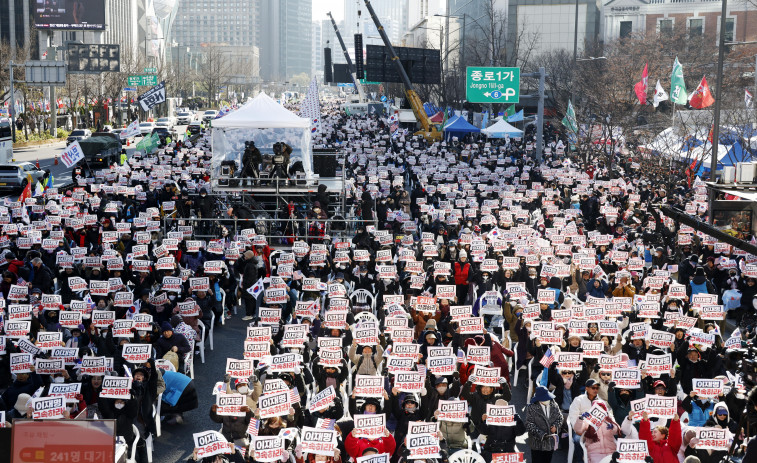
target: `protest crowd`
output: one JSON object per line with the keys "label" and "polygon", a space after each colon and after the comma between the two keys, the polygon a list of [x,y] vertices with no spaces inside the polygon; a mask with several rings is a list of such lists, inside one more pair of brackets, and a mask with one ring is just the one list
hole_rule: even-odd
{"label": "protest crowd", "polygon": [[[325,115],[314,145],[338,149],[345,157],[348,199],[361,222],[352,236],[332,236],[326,224],[328,195],[320,191],[307,240],[293,237],[289,244],[257,233],[254,222],[229,221],[213,228],[188,220],[192,217],[235,217],[236,210],[222,208],[211,186],[209,135],[163,145],[151,153],[137,153],[122,164],[78,180],[76,185],[0,206],[0,289],[3,313],[0,352],[0,420],[6,427],[21,419],[111,418],[133,461],[147,462],[164,426],[182,426],[183,414],[200,406],[200,397],[213,394],[205,432],[196,434],[189,461],[370,463],[566,461],[675,463],[757,461],[757,399],[741,370],[755,346],[757,258],[667,218],[658,206],[670,205],[706,219],[707,191],[701,180],[666,185],[627,156],[585,162],[552,127],[546,126],[544,160],[536,162],[533,128],[520,140],[451,139],[433,143],[401,130],[392,134],[384,118],[345,114],[333,108]],[[194,389],[193,376],[202,373],[205,347],[230,324],[244,325],[247,333],[213,391]],[[528,398],[524,408],[510,403],[517,389]],[[218,233],[205,241],[194,236],[198,228]]]}

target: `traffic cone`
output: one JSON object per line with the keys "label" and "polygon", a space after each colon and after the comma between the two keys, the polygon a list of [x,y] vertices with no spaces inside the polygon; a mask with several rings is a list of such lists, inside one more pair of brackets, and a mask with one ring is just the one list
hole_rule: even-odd
{"label": "traffic cone", "polygon": [[39,161],[37,158],[35,165],[36,168],[39,169],[40,169],[40,166]]}
{"label": "traffic cone", "polygon": [[130,146],[130,142],[128,138],[127,137],[127,141],[126,146],[128,147]]}
{"label": "traffic cone", "polygon": [[58,156],[56,153],[54,156],[54,165],[58,165]]}

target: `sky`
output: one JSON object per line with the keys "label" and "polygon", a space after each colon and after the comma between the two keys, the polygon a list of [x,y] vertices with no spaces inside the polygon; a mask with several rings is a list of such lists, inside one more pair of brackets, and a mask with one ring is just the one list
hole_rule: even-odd
{"label": "sky", "polygon": [[344,19],[344,12],[343,1],[339,0],[312,0],[312,20],[321,20],[328,19],[327,12],[331,11],[335,21],[338,22]]}

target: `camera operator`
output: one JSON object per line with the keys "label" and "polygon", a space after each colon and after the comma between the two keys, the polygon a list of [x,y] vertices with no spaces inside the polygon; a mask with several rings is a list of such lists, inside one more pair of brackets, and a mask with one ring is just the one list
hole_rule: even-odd
{"label": "camera operator", "polygon": [[242,171],[241,176],[244,178],[259,178],[259,166],[262,162],[262,157],[260,152],[253,141],[247,141],[245,144],[245,149],[242,161]]}
{"label": "camera operator", "polygon": [[278,178],[287,179],[287,172],[290,160],[290,156],[292,152],[292,148],[287,144],[282,142],[278,142],[273,145],[274,153],[273,162],[274,166],[272,176],[274,178]]}

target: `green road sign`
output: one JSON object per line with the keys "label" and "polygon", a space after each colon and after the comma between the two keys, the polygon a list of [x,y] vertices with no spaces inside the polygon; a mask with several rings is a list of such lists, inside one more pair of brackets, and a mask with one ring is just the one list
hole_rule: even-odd
{"label": "green road sign", "polygon": [[154,86],[158,84],[157,75],[137,75],[133,76],[129,76],[127,79],[127,84],[130,86]]}
{"label": "green road sign", "polygon": [[516,67],[467,67],[466,78],[466,98],[469,103],[519,103],[520,91],[520,68]]}
{"label": "green road sign", "polygon": [[145,67],[144,70],[145,73],[150,74],[156,74],[157,72],[157,68],[153,67]]}

